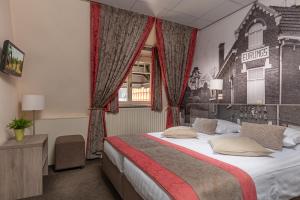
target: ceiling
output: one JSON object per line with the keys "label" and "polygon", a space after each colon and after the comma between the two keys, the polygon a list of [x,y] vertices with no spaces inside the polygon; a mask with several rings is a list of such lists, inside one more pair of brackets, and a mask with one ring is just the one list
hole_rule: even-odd
{"label": "ceiling", "polygon": [[251,3],[255,2],[255,0],[95,0],[101,3],[124,9],[129,10],[143,14],[153,16],[167,20],[190,26],[195,27],[200,29],[209,25]]}

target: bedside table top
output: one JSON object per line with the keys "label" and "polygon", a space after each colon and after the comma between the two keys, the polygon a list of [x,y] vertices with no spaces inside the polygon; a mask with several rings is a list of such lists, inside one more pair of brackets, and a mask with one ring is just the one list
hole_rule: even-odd
{"label": "bedside table top", "polygon": [[17,141],[13,138],[9,139],[7,142],[0,146],[0,150],[5,149],[23,148],[38,146],[42,146],[47,139],[48,139],[48,135],[46,134],[43,134],[39,135],[31,136],[33,135],[27,135],[25,136],[23,141],[19,142]]}

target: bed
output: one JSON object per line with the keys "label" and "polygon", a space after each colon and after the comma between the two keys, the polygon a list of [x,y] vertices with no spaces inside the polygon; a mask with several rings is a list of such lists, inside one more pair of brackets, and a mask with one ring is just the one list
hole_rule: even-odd
{"label": "bed", "polygon": [[[198,133],[198,139],[178,139],[164,138],[161,133],[157,132],[158,133],[149,133],[148,135],[173,144],[178,145],[231,165],[235,166],[246,172],[252,179],[255,185],[258,200],[288,200],[300,196],[300,145],[299,145],[292,149],[284,148],[282,152],[278,151],[272,154],[272,157],[250,157],[232,156],[216,154],[213,152],[208,142],[208,140],[214,137],[220,137],[217,135],[209,135]],[[157,200],[167,200],[171,199],[167,192],[138,167],[129,159],[124,156],[115,148],[109,142],[105,141],[104,146],[104,151],[103,170],[124,200],[128,199],[132,200],[136,199]]]}

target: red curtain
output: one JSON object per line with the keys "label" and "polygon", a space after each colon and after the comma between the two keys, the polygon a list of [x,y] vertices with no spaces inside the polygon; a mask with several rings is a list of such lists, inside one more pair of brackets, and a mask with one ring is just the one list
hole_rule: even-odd
{"label": "red curtain", "polygon": [[[166,126],[167,128],[180,125],[180,115],[179,111],[184,95],[191,71],[192,65],[195,49],[197,34],[197,29],[162,20],[158,19],[156,22],[156,28],[157,42],[161,67],[167,98],[168,103],[167,114],[167,122]],[[175,59],[178,57],[182,59]]]}
{"label": "red curtain", "polygon": [[99,64],[99,40],[100,24],[99,26],[100,20],[100,6],[98,6],[93,3],[91,3],[90,12],[90,69],[91,67],[90,74],[90,81],[91,79],[90,88],[90,104],[92,105],[96,85],[97,75]]}
{"label": "red curtain", "polygon": [[141,15],[128,11],[92,2],[91,1],[90,20],[90,28],[91,32],[90,51],[91,56],[90,60],[91,91],[91,108],[87,144],[87,158],[94,158],[99,157],[103,148],[103,139],[107,134],[105,122],[105,113],[109,110],[117,110],[111,106],[118,106],[118,102],[111,102],[117,98],[119,88],[121,87],[128,74],[131,70],[133,65],[145,44],[147,38],[154,24],[154,18]]}

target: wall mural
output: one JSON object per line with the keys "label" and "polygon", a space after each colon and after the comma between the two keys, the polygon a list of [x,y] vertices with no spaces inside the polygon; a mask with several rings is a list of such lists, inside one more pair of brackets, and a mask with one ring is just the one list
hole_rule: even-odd
{"label": "wall mural", "polygon": [[[210,69],[205,69],[195,66],[192,71],[182,107],[182,116],[184,121],[188,123],[196,117],[212,117],[229,118],[233,121],[244,119],[248,121],[250,120],[259,121],[263,123],[280,123],[291,119],[291,117],[281,115],[280,110],[284,110],[282,106],[295,108],[283,113],[286,115],[295,115],[300,116],[295,110],[299,111],[300,101],[300,6],[285,7],[273,6],[267,6],[261,3],[255,3],[246,16],[237,30],[233,31],[235,35],[236,40],[227,55],[224,55],[224,43],[222,43],[215,49],[219,54],[219,66],[210,67]],[[211,100],[212,94],[209,88],[209,81],[216,78],[223,79],[222,99],[217,102],[220,103],[218,110],[210,104]],[[221,114],[230,110],[236,110],[231,115]]]}

